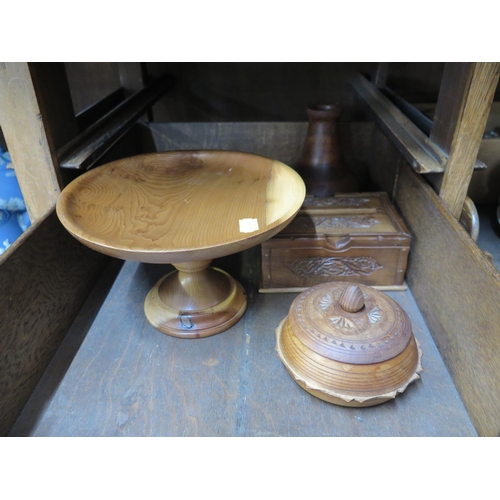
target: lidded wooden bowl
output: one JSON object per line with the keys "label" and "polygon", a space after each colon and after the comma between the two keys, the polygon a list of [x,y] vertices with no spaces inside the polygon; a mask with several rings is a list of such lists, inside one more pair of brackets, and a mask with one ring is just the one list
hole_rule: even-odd
{"label": "lidded wooden bowl", "polygon": [[407,314],[396,302],[383,293],[365,285],[342,282],[335,282],[315,286],[303,292],[293,301],[287,317],[281,321],[276,331],[277,339],[277,350],[281,360],[292,377],[303,389],[320,399],[343,406],[373,406],[395,398],[398,393],[402,393],[411,382],[420,378],[422,353],[412,331],[411,323]]}

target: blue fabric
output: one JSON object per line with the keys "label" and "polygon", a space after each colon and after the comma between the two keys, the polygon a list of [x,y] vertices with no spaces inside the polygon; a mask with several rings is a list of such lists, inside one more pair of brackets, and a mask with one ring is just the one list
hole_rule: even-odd
{"label": "blue fabric", "polygon": [[0,255],[29,227],[30,223],[22,193],[14,170],[6,167],[11,161],[10,153],[4,152],[0,147]]}

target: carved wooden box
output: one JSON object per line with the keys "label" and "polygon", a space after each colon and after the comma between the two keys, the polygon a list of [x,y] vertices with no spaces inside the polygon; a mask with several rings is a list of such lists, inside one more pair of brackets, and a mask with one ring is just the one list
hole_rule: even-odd
{"label": "carved wooden box", "polygon": [[404,278],[410,245],[410,233],[385,192],[368,193],[340,194],[330,198],[307,197],[301,209],[293,221],[280,233],[261,245],[262,263],[261,292],[297,291],[326,282],[337,281],[349,281],[387,289],[399,289],[404,287]]}

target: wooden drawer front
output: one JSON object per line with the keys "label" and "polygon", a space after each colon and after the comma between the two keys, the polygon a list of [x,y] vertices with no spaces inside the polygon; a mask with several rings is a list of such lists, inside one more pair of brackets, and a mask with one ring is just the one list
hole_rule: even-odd
{"label": "wooden drawer front", "polygon": [[285,247],[281,241],[279,246],[268,244],[262,244],[262,288],[293,288],[308,287],[331,281],[346,281],[357,282],[373,286],[381,286],[402,285],[408,257],[409,247],[373,247],[351,246],[347,249],[339,250],[334,250],[311,244],[295,245],[291,244]]}

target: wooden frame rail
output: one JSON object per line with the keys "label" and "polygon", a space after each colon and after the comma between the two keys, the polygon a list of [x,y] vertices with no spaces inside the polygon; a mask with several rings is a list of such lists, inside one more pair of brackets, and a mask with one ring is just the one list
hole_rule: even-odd
{"label": "wooden frame rail", "polygon": [[87,170],[92,167],[99,158],[104,154],[132,127],[139,117],[145,113],[174,83],[173,78],[168,75],[164,75],[141,91],[131,96],[63,147],[57,153],[60,165],[63,168]]}
{"label": "wooden frame rail", "polygon": [[430,139],[449,155],[439,192],[440,196],[455,218],[459,217],[462,211],[489,114],[499,79],[500,63],[446,63],[438,100]]}
{"label": "wooden frame rail", "polygon": [[[430,136],[433,128],[433,121],[425,115],[419,110],[389,88],[386,87],[380,90],[402,111],[412,120],[414,124],[428,136]],[[487,168],[487,165],[478,158],[475,163],[474,170],[483,170]]]}
{"label": "wooden frame rail", "polygon": [[[407,103],[389,91],[385,96],[375,83],[371,83],[360,74],[351,84],[375,114],[377,122],[398,149],[418,173],[444,173],[431,181],[433,185],[454,217],[459,219],[464,209],[469,184],[474,169],[485,167],[476,160],[499,78],[500,63],[446,63],[438,99],[435,116],[430,129],[429,122]],[[410,118],[390,100],[400,105]],[[412,121],[418,118],[418,125]],[[386,65],[382,68],[387,73]]]}
{"label": "wooden frame rail", "polygon": [[63,182],[57,164],[56,149],[78,133],[64,67],[57,64],[37,63],[0,63],[0,123],[10,154],[31,222],[35,222],[55,205]]}
{"label": "wooden frame rail", "polygon": [[382,128],[401,153],[418,173],[442,173],[447,160],[446,155],[399,109],[378,89],[363,76],[359,75],[350,82],[359,95],[366,103],[374,114],[376,123]]}

